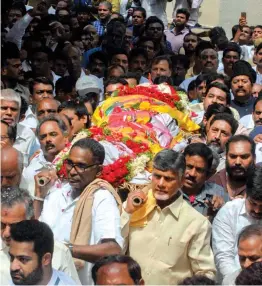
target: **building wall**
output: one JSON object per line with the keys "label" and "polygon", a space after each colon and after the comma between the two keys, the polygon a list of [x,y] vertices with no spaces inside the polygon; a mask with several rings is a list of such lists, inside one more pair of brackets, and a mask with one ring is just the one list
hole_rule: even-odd
{"label": "building wall", "polygon": [[[247,20],[249,25],[255,25],[262,24],[262,0],[204,0],[200,9],[199,23],[204,26],[211,26],[209,27],[218,26],[222,26],[226,30],[228,37],[231,37],[231,29],[233,25],[237,24],[242,11],[247,13]],[[172,13],[175,2],[175,0],[167,4],[167,14],[169,21],[172,21]]]}

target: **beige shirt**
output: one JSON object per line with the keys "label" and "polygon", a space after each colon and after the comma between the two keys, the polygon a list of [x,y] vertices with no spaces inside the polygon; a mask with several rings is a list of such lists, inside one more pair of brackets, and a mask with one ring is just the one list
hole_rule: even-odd
{"label": "beige shirt", "polygon": [[213,254],[210,246],[211,226],[208,220],[194,209],[180,196],[176,201],[169,206],[161,210],[158,206],[149,214],[148,223],[145,227],[129,227],[130,215],[123,210],[121,218],[122,234],[125,240],[125,250],[128,246],[128,254],[136,260],[140,265],[142,269],[142,274],[146,285],[172,284],[176,284],[185,278],[195,274],[200,275],[205,275],[213,279],[216,273]]}
{"label": "beige shirt", "polygon": [[[54,247],[54,251],[52,261],[52,265],[54,269],[58,270],[63,272],[73,279],[76,283],[77,285],[81,285],[74,263],[74,262],[69,249],[62,243],[55,241]],[[2,249],[0,249],[0,285],[9,285],[12,280],[10,274],[10,258],[8,253],[9,249],[3,242],[2,245]]]}

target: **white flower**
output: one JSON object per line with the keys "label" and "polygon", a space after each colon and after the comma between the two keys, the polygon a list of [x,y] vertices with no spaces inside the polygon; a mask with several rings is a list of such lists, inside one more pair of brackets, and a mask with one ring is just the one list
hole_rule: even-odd
{"label": "white flower", "polygon": [[140,173],[145,171],[146,165],[150,160],[149,156],[148,156],[144,154],[134,159],[130,165],[131,169],[131,177],[133,177]]}

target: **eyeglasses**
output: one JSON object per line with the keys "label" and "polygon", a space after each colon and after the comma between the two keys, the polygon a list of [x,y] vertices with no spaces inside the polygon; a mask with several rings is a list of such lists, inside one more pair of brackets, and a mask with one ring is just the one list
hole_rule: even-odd
{"label": "eyeglasses", "polygon": [[88,169],[99,164],[95,163],[97,164],[86,165],[88,164],[78,163],[73,163],[72,160],[68,159],[66,161],[65,159],[65,164],[68,172],[69,170],[69,173],[72,169],[73,168],[74,168],[76,172],[80,174],[84,172]]}
{"label": "eyeglasses", "polygon": [[9,136],[1,135],[0,136],[1,141],[3,141],[9,139]]}

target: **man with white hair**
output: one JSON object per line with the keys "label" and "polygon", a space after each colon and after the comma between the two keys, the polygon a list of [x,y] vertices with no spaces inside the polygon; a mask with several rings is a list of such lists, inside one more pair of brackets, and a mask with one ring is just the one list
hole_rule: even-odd
{"label": "man with white hair", "polygon": [[21,99],[20,95],[11,89],[3,89],[0,96],[0,102],[1,106],[0,113],[0,119],[7,123],[8,125],[12,126],[16,126],[17,132],[16,140],[13,146],[15,148],[23,154],[24,161],[24,165],[27,167],[30,155],[30,151],[34,150],[35,140],[36,139],[35,135],[31,129],[22,125],[19,123],[20,117],[21,103]]}

